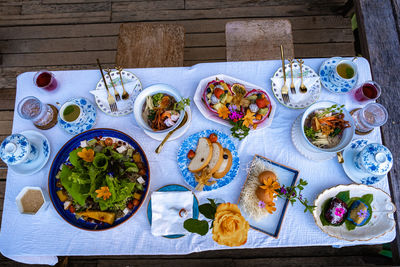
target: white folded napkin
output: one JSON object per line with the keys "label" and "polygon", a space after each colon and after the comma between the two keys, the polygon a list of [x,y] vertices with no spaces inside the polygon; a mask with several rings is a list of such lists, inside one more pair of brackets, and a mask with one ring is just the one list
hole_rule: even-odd
{"label": "white folded napkin", "polygon": [[[312,89],[314,84],[318,81],[319,77],[303,77],[303,82],[307,88],[308,90],[306,94],[300,93],[301,78],[294,78],[294,83],[296,90],[296,94],[292,94],[290,88],[291,83],[291,79],[289,75],[286,80],[286,84],[288,88],[288,92],[290,97],[290,102],[294,104],[297,103],[301,102],[310,97],[309,93]],[[271,78],[272,82],[275,83],[277,88],[282,88],[283,84],[283,78],[281,77],[275,77],[275,76]]]}
{"label": "white folded napkin", "polygon": [[[151,232],[154,236],[158,236],[180,234],[184,234],[188,232],[183,228],[183,224],[186,219],[193,217],[193,195],[191,191],[185,191],[183,192],[153,192],[151,196],[152,217]],[[184,209],[187,211],[187,215],[182,217],[179,215],[180,209]]]}

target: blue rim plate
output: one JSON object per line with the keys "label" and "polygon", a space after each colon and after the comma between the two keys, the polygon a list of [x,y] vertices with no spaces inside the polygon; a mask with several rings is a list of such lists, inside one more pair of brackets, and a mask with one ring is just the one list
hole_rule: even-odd
{"label": "blue rim plate", "polygon": [[[48,179],[48,188],[52,204],[61,217],[69,223],[74,226],[84,230],[92,230],[96,231],[109,229],[119,225],[131,218],[140,208],[148,194],[150,182],[150,170],[147,158],[144,152],[140,146],[133,138],[122,132],[116,130],[104,128],[95,129],[84,132],[70,139],[59,151],[55,157],[51,166]],[[60,189],[56,187],[56,176],[62,164],[66,162],[69,157],[69,152],[80,146],[80,142],[84,140],[90,140],[96,137],[101,137],[99,136],[117,138],[129,144],[137,151],[138,151],[145,166],[146,170],[147,181],[144,187],[144,193],[139,201],[141,203],[123,217],[118,219],[111,225],[104,223],[94,223],[85,221],[81,218],[77,219],[75,215],[69,211],[64,209],[63,202],[61,202],[56,193]]]}
{"label": "blue rim plate", "polygon": [[332,71],[335,71],[333,69],[337,62],[338,62],[344,58],[339,57],[335,57],[333,58],[327,59],[327,60],[323,62],[319,70],[319,74],[321,81],[322,85],[328,90],[334,93],[339,93],[343,94],[348,92],[353,89],[357,82],[358,76],[358,75],[349,82],[342,86],[338,86],[330,82],[329,75]]}
{"label": "blue rim plate", "polygon": [[[267,215],[265,218],[262,218],[258,221],[250,217],[244,210],[241,206],[240,198],[239,196],[238,205],[241,210],[243,215],[249,223],[251,228],[266,234],[274,238],[278,238],[280,231],[284,218],[289,202],[289,200],[287,199],[276,198],[275,202],[276,206],[276,211],[272,214]],[[256,160],[260,160],[262,164],[266,165],[266,169],[271,170],[277,175],[278,181],[280,185],[291,186],[295,185],[299,175],[299,171],[295,169],[286,166],[275,162],[269,159],[259,155],[255,155],[250,166],[250,170],[245,182],[243,188],[246,186],[247,180],[251,171],[251,167]]]}
{"label": "blue rim plate", "polygon": [[185,139],[182,143],[178,151],[177,158],[178,166],[181,171],[183,177],[185,182],[194,189],[197,185],[194,174],[188,170],[188,166],[190,162],[187,155],[190,150],[196,151],[196,149],[199,138],[204,137],[208,137],[211,133],[215,133],[218,137],[218,142],[225,148],[229,149],[232,155],[232,164],[231,168],[227,174],[223,177],[219,179],[215,179],[216,183],[210,186],[204,186],[203,191],[209,191],[217,189],[226,185],[230,183],[236,176],[238,172],[240,163],[238,154],[235,146],[232,140],[224,133],[220,131],[216,130],[205,130],[194,134]]}
{"label": "blue rim plate", "polygon": [[[165,192],[178,191],[190,191],[189,189],[181,185],[175,184],[171,184],[162,187],[155,191]],[[193,192],[192,191],[193,197],[193,217],[191,218],[198,219],[199,215],[199,203],[197,198]],[[150,226],[152,225],[152,213],[151,198],[150,198],[147,209],[147,216]],[[184,234],[177,234],[173,235],[166,235],[162,237],[173,239],[179,238],[185,236]]]}
{"label": "blue rim plate", "polygon": [[344,163],[342,165],[344,170],[346,174],[353,182],[357,183],[361,183],[367,185],[372,185],[377,183],[381,181],[386,175],[374,175],[361,170],[355,167],[354,161],[354,157],[366,146],[371,143],[365,139],[358,139],[351,142],[350,144],[343,152]]}

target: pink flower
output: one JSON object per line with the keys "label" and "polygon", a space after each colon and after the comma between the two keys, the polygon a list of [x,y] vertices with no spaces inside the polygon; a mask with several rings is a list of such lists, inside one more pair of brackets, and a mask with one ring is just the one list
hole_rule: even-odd
{"label": "pink flower", "polygon": [[342,217],[344,215],[345,211],[343,208],[336,208],[335,213],[336,216],[338,216]]}

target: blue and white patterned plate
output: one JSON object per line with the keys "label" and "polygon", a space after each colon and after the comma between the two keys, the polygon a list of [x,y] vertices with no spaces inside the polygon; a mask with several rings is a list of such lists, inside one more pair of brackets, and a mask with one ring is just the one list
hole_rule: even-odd
{"label": "blue and white patterned plate", "polygon": [[[155,191],[164,192],[187,191],[191,191],[189,189],[181,185],[175,184],[171,184],[162,187]],[[199,215],[199,204],[198,200],[193,192],[193,219],[198,219]],[[152,225],[152,205],[151,198],[150,198],[147,209],[147,217],[150,225]],[[173,239],[178,238],[185,236],[184,234],[177,234],[173,235],[166,235],[162,237]]]}
{"label": "blue and white patterned plate", "polygon": [[359,169],[355,166],[354,159],[357,154],[360,153],[363,148],[369,144],[368,140],[362,139],[356,139],[358,140],[353,140],[350,144],[343,152],[344,163],[342,165],[344,170],[346,174],[350,179],[356,183],[361,183],[367,185],[372,185],[377,183],[383,179],[386,175],[373,175],[363,171]]}
{"label": "blue and white patterned plate", "polygon": [[37,153],[38,153],[37,157],[33,160],[26,163],[22,163],[17,165],[9,165],[8,168],[21,175],[31,175],[39,171],[44,167],[48,160],[50,155],[50,144],[47,138],[42,134],[36,131],[29,130],[19,133],[26,137],[32,145],[38,149]]}
{"label": "blue and white patterned plate", "polygon": [[210,134],[215,133],[218,137],[218,142],[223,146],[221,147],[226,148],[231,151],[232,157],[232,165],[230,170],[224,177],[219,179],[215,179],[216,183],[210,186],[204,186],[203,191],[209,191],[217,189],[226,185],[230,183],[236,176],[238,172],[240,163],[238,154],[235,146],[232,140],[224,133],[217,130],[205,130],[194,134],[185,139],[181,145],[178,151],[177,158],[178,166],[186,183],[194,189],[197,185],[194,174],[188,170],[188,166],[190,162],[187,155],[190,150],[196,151],[197,145],[199,138],[204,137],[209,137]]}
{"label": "blue and white patterned plate", "polygon": [[327,60],[323,62],[319,70],[319,74],[321,81],[322,85],[328,90],[334,93],[346,93],[353,89],[357,82],[357,77],[359,76],[354,77],[350,82],[345,84],[342,86],[338,86],[330,82],[329,75],[334,69],[337,63],[338,62],[343,59],[340,57],[335,57],[333,58],[327,59]]}
{"label": "blue and white patterned plate", "polygon": [[94,105],[88,100],[85,98],[77,98],[70,101],[76,104],[81,108],[83,113],[85,113],[85,114],[87,118],[84,122],[80,124],[70,123],[65,121],[61,119],[61,115],[59,113],[58,117],[58,120],[60,127],[70,134],[75,135],[79,134],[92,128],[93,128],[96,122],[96,109]]}

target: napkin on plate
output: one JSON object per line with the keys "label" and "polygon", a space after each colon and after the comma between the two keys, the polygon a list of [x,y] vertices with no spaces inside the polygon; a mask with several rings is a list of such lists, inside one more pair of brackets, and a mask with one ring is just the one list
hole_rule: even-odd
{"label": "napkin on plate", "polygon": [[[309,92],[305,94],[301,93],[300,92],[301,79],[299,78],[294,78],[294,83],[296,90],[296,94],[292,94],[290,88],[291,83],[291,79],[290,76],[286,78],[286,84],[288,88],[288,92],[290,96],[290,102],[292,103],[296,103],[301,102],[306,99],[310,97],[308,93],[309,93],[312,89],[314,84],[318,81],[319,77],[303,77],[303,82],[307,88]],[[281,77],[273,77],[271,78],[272,82],[276,84],[276,88],[282,88],[283,84],[283,78]]]}
{"label": "napkin on plate", "polygon": [[[178,234],[184,234],[188,232],[183,228],[183,224],[186,219],[193,217],[193,195],[191,191],[185,191],[183,192],[153,192],[151,196],[152,221],[151,228],[151,232],[154,236],[158,236]],[[182,217],[179,215],[180,209],[184,209],[187,211],[187,215]]]}
{"label": "napkin on plate", "polygon": [[[121,101],[116,101],[117,106],[119,111],[120,110],[124,110],[128,109],[132,107],[132,103],[140,92],[140,86],[139,82],[131,81],[125,81],[125,78],[124,81],[124,85],[125,89],[128,93],[130,95],[129,99],[125,100],[122,100],[122,97],[123,89],[121,84],[115,84],[115,88],[118,92],[121,98]],[[107,99],[108,95],[106,89],[103,87],[102,89],[89,91],[91,92],[90,93],[97,97],[102,103],[103,104],[107,107],[109,106],[108,103]],[[114,89],[112,85],[108,84],[108,87],[112,96],[114,97]]]}

